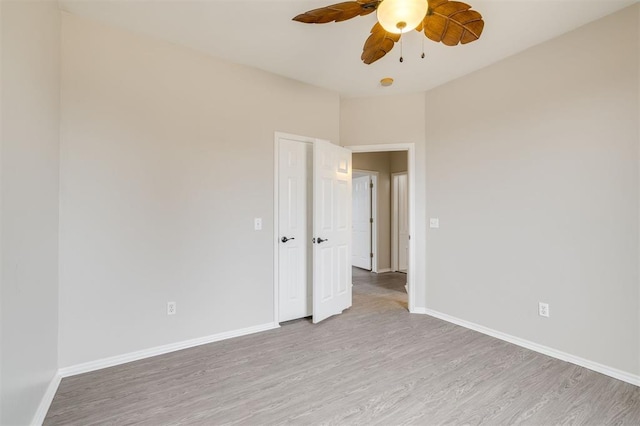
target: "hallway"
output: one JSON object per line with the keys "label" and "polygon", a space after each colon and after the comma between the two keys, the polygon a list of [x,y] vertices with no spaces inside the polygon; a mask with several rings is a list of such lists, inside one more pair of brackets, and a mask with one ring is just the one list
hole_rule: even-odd
{"label": "hallway", "polygon": [[407,280],[407,275],[403,273],[395,272],[380,274],[373,273],[356,267],[352,267],[352,280],[354,285],[353,298],[353,305],[357,307],[361,304],[372,306],[372,298],[380,298],[379,304],[373,304],[376,308],[380,308],[386,303],[393,302],[395,306],[401,306],[407,310],[407,294],[405,288]]}

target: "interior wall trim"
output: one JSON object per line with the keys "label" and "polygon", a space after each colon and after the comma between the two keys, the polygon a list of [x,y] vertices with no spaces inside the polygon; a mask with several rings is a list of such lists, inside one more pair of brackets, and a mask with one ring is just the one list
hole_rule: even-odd
{"label": "interior wall trim", "polygon": [[58,371],[51,380],[43,396],[35,414],[32,420],[31,425],[36,426],[42,425],[56,393],[60,384],[62,377]]}
{"label": "interior wall trim", "polygon": [[425,314],[499,339],[537,352],[564,361],[580,366],[636,386],[640,386],[640,376],[605,365],[540,344],[508,334],[452,316],[433,310],[425,308],[415,308],[411,313]]}
{"label": "interior wall trim", "polygon": [[212,335],[188,340],[155,347],[106,358],[62,368],[59,371],[59,375],[63,378],[85,373],[134,361],[202,345],[214,342],[251,334],[274,329],[281,326],[277,323],[271,322],[268,323],[241,329],[224,332]]}

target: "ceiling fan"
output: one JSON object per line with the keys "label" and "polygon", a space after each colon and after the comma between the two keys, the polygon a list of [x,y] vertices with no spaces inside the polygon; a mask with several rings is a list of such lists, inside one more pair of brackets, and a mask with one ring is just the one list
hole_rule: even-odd
{"label": "ceiling fan", "polygon": [[470,10],[471,6],[463,2],[446,0],[354,0],[340,3],[308,11],[296,16],[292,20],[304,23],[317,23],[340,22],[359,16],[365,16],[377,10],[378,22],[374,25],[368,38],[365,42],[361,58],[365,64],[371,64],[386,55],[400,39],[402,34],[414,30],[421,32],[429,39],[451,46],[473,42],[479,38],[484,27],[484,22],[480,13],[474,10]]}

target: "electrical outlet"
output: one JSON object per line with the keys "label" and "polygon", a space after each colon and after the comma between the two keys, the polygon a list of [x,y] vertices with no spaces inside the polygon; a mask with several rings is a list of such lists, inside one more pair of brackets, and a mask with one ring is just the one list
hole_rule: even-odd
{"label": "electrical outlet", "polygon": [[549,317],[549,305],[546,303],[539,302],[539,315],[543,317]]}
{"label": "electrical outlet", "polygon": [[258,231],[261,230],[262,230],[262,218],[254,218],[254,230]]}
{"label": "electrical outlet", "polygon": [[429,223],[430,228],[439,228],[439,218],[430,218]]}
{"label": "electrical outlet", "polygon": [[168,302],[167,305],[167,315],[172,315],[176,314],[176,302]]}

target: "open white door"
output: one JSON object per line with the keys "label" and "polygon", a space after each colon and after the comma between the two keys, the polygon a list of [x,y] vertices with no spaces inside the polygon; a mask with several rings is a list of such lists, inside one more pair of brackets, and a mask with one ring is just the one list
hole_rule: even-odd
{"label": "open white door", "polygon": [[352,306],[351,241],[351,180],[352,174],[351,151],[324,141],[317,140],[314,142],[313,195],[313,323],[317,323]]}

